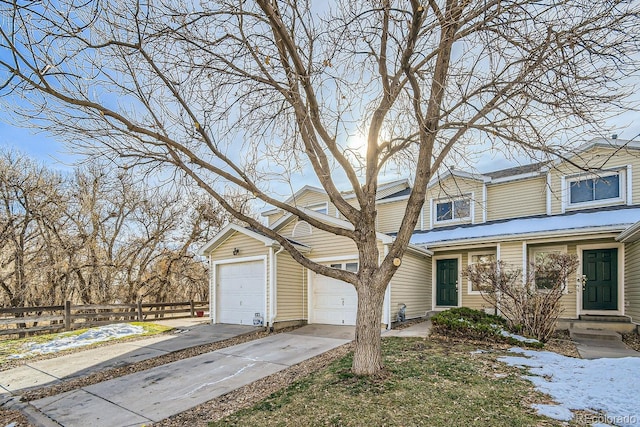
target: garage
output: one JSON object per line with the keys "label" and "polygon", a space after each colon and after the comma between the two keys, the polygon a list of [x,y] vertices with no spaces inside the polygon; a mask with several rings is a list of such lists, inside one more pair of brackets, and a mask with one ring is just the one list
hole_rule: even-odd
{"label": "garage", "polygon": [[[348,325],[356,325],[357,301],[357,294],[355,289],[351,284],[335,279],[314,273],[312,276],[312,293],[311,322],[319,324]],[[356,272],[358,268],[357,262],[351,262],[339,263],[330,263],[330,267],[344,269]]]}
{"label": "garage", "polygon": [[216,323],[252,325],[257,312],[264,320],[265,312],[265,264],[264,259],[249,261],[218,264],[216,274],[217,291],[216,296]]}

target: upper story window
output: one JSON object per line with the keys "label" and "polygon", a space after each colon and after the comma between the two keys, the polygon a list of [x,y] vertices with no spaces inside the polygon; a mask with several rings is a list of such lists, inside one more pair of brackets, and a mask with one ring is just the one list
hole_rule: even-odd
{"label": "upper story window", "polygon": [[457,222],[461,221],[470,220],[471,216],[471,201],[469,197],[461,197],[456,199],[440,200],[434,202],[435,208],[435,223]]}
{"label": "upper story window", "polygon": [[616,171],[593,175],[579,176],[567,179],[567,195],[568,207],[583,207],[612,204],[625,201],[625,184],[624,186],[625,174],[621,171]]}
{"label": "upper story window", "polygon": [[322,203],[306,206],[306,210],[307,209],[323,214],[328,215],[328,204],[329,203],[326,202]]}

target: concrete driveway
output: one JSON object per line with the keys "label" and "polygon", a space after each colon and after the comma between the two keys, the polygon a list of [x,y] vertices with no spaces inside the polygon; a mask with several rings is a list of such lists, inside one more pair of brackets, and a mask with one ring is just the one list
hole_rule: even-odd
{"label": "concrete driveway", "polygon": [[19,394],[20,390],[51,385],[61,381],[80,377],[111,368],[125,366],[165,354],[188,348],[219,341],[260,330],[252,326],[212,324],[198,324],[175,328],[174,333],[156,336],[138,340],[123,342],[77,352],[46,360],[31,362],[19,367],[2,372],[0,376],[0,402],[3,394]]}
{"label": "concrete driveway", "polygon": [[31,402],[41,412],[63,426],[136,426],[158,421],[191,408],[214,398],[349,342],[353,339],[354,327],[315,325],[310,325],[291,332],[279,334],[186,359],[68,392]]}

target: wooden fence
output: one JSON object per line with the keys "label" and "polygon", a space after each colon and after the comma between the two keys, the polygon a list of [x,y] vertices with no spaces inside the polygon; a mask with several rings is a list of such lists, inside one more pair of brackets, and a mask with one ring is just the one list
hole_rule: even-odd
{"label": "wooden fence", "polygon": [[83,328],[120,322],[139,321],[151,321],[172,318],[203,317],[208,308],[208,301],[167,302],[163,303],[111,304],[87,305],[74,305],[67,301],[64,305],[52,306],[9,308],[0,308],[0,335],[30,335],[38,333],[46,333]]}

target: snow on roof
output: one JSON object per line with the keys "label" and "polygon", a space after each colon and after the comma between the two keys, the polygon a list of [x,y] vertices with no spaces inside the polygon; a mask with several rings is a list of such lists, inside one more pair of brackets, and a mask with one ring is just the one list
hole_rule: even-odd
{"label": "snow on roof", "polygon": [[616,209],[603,209],[586,212],[578,212],[552,216],[522,218],[492,223],[487,223],[469,226],[465,225],[414,233],[409,243],[420,245],[436,244],[457,241],[525,235],[539,233],[561,232],[570,233],[582,230],[601,229],[611,229],[611,231],[621,231],[640,220],[640,207],[620,207]]}

